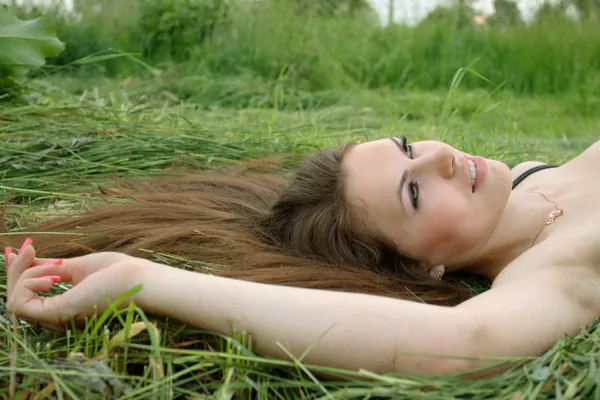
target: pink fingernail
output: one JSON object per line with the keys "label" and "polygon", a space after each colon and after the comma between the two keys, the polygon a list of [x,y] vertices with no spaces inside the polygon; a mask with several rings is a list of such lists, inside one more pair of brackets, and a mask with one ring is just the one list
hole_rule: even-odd
{"label": "pink fingernail", "polygon": [[62,259],[52,259],[54,260],[50,260],[45,263],[39,266],[45,267],[53,265],[62,265],[63,261]]}
{"label": "pink fingernail", "polygon": [[51,276],[43,276],[43,278],[51,279],[52,281],[57,282],[61,282],[62,280],[61,276],[53,275]]}
{"label": "pink fingernail", "polygon": [[5,250],[5,266],[8,266],[9,258],[9,256],[12,252],[12,248],[8,247],[6,247]]}
{"label": "pink fingernail", "polygon": [[28,246],[32,244],[32,240],[29,238],[27,238],[24,242],[20,249],[18,253],[19,256],[23,250]]}

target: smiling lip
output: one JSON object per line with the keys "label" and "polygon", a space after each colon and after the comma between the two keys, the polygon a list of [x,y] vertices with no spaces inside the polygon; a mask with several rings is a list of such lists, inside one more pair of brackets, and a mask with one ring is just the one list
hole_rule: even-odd
{"label": "smiling lip", "polygon": [[[486,178],[488,169],[487,162],[484,158],[476,156],[468,156],[467,159],[472,161],[475,165],[476,169],[476,173],[475,184],[472,189],[474,193],[482,185]],[[470,171],[467,162],[466,165],[468,173],[469,181],[470,183]]]}

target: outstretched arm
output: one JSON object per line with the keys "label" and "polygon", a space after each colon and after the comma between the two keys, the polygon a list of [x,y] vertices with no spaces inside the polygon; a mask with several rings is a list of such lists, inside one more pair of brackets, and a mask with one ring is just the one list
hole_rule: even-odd
{"label": "outstretched arm", "polygon": [[[432,374],[464,372],[487,364],[463,359],[459,357],[516,357],[540,355],[565,333],[575,334],[600,312],[600,301],[594,279],[575,268],[569,269],[569,276],[560,276],[558,270],[549,268],[535,276],[535,280],[514,281],[500,285],[456,307],[443,307],[376,296],[277,286],[241,281],[191,272],[131,257],[116,257],[114,253],[99,253],[47,266],[39,266],[44,260],[33,261],[34,251],[30,246],[18,257],[9,254],[8,285],[8,309],[20,317],[55,328],[72,316],[87,317],[96,309],[101,312],[107,307],[102,294],[114,299],[129,288],[142,283],[144,289],[133,298],[146,312],[173,318],[203,329],[229,334],[232,329],[252,333],[258,353],[275,357],[288,358],[279,343],[298,357],[316,343],[304,359],[306,363],[350,369],[366,369],[377,373]],[[39,298],[35,293],[50,289],[53,280],[47,275],[56,275],[75,284],[74,288],[58,296]]]}
{"label": "outstretched arm", "polygon": [[473,320],[461,310],[377,296],[270,285],[200,274],[170,267],[159,266],[154,268],[142,268],[144,288],[137,303],[147,312],[174,318],[203,329],[229,334],[232,329],[252,333],[257,353],[280,358],[288,358],[277,342],[297,357],[316,343],[304,361],[309,364],[323,365],[348,369],[364,369],[380,373],[394,372],[431,374],[453,372],[465,369],[469,363],[464,361],[420,356],[412,353],[419,353],[446,356],[468,356],[470,352],[470,337],[473,331]]}
{"label": "outstretched arm", "polygon": [[141,307],[157,314],[167,315],[196,326],[228,334],[231,328],[252,333],[259,353],[286,358],[276,342],[288,347],[297,357],[314,343],[319,342],[305,359],[306,363],[354,369],[361,368],[381,373],[430,374],[466,372],[471,369],[494,364],[490,362],[455,359],[451,357],[520,357],[541,355],[566,333],[575,334],[600,312],[599,304],[584,306],[569,290],[582,294],[583,288],[574,280],[566,279],[551,271],[536,275],[535,281],[523,280],[507,283],[473,298],[457,307],[443,307],[376,296],[267,285],[193,273],[169,267],[143,268],[145,289],[140,300]]}

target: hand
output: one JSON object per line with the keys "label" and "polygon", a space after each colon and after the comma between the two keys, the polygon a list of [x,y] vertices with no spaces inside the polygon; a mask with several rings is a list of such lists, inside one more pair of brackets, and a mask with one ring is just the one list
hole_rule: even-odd
{"label": "hand", "polygon": [[[71,259],[57,260],[40,259],[35,257],[35,251],[28,238],[16,256],[9,247],[5,250],[7,275],[7,311],[23,319],[54,330],[63,330],[69,326],[71,317],[77,323],[83,323],[86,318],[106,310],[108,306],[105,296],[112,301],[139,283],[137,259],[120,253],[112,252],[96,253]],[[49,291],[55,282],[69,282],[73,284],[73,288],[61,294],[50,297],[40,297],[37,293]]]}

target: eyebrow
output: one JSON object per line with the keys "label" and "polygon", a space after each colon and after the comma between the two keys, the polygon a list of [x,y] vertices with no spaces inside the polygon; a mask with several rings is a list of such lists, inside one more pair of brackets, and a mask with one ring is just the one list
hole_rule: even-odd
{"label": "eyebrow", "polygon": [[[404,211],[406,214],[406,208],[403,201],[403,188],[405,187],[407,179],[408,179],[408,171],[406,168],[404,171],[397,187],[397,197],[398,197]],[[389,139],[400,149],[402,153],[406,155],[406,154],[402,146],[398,141],[397,139],[393,137]]]}

